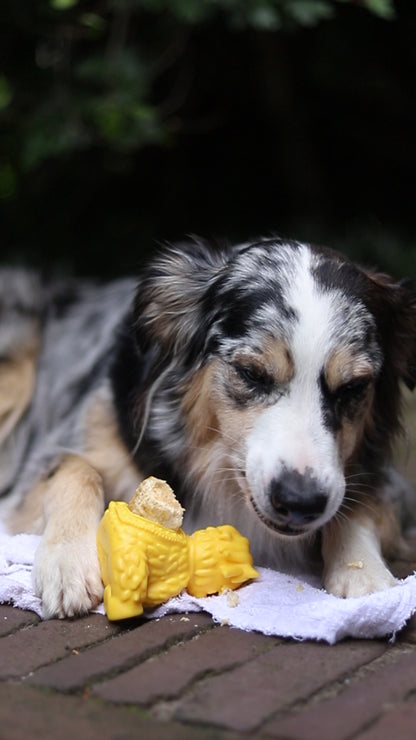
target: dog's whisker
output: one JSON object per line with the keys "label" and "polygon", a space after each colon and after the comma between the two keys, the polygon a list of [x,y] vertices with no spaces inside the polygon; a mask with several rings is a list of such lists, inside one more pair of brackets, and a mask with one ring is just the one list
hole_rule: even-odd
{"label": "dog's whisker", "polygon": [[361,497],[359,498],[348,497],[342,504],[342,508],[347,508],[351,511],[354,511],[358,506],[362,509],[366,510],[372,514],[374,513],[374,505],[372,505],[363,500]]}

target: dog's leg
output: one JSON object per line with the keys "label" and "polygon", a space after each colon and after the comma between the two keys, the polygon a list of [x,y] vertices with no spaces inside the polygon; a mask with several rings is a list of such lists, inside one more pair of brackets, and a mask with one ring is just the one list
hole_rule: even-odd
{"label": "dog's leg", "polygon": [[380,537],[375,521],[370,515],[359,510],[346,517],[340,517],[330,522],[323,528],[322,537],[322,551],[324,562],[324,585],[327,591],[339,597],[358,597],[393,586],[396,582],[384,561],[382,555]]}
{"label": "dog's leg", "polygon": [[28,351],[13,359],[4,359],[0,361],[0,446],[6,440],[27,408],[31,400],[35,383],[36,361],[36,351]]}
{"label": "dog's leg", "polygon": [[86,461],[74,455],[66,457],[52,477],[46,482],[44,498],[44,532],[36,554],[33,573],[35,591],[42,599],[45,618],[72,616],[87,612],[101,601],[103,589],[100,574],[96,545],[96,532],[104,507],[104,497],[101,476]]}

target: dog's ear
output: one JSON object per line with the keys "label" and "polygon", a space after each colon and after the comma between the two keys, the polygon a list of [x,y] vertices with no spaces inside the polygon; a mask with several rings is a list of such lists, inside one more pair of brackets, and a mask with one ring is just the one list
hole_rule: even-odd
{"label": "dog's ear", "polygon": [[197,352],[204,342],[206,328],[209,317],[204,307],[211,286],[228,260],[229,248],[215,249],[202,240],[194,241],[165,248],[159,255],[154,258],[145,270],[138,286],[135,302],[135,332],[138,345],[141,351],[145,352],[158,346],[161,353],[188,356]]}
{"label": "dog's ear", "polygon": [[376,318],[379,334],[385,356],[388,360],[392,370],[396,377],[400,377],[411,391],[416,385],[416,289],[411,280],[403,280],[397,283],[387,275],[367,272],[372,284],[370,307]]}

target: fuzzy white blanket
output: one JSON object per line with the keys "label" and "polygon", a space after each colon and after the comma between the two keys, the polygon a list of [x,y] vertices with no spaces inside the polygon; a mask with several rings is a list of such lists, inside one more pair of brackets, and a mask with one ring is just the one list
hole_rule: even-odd
{"label": "fuzzy white blanket", "polygon": [[[215,621],[248,631],[258,631],[266,634],[299,640],[308,639],[322,640],[332,644],[346,637],[365,638],[394,637],[416,610],[416,575],[410,576],[391,589],[359,598],[339,599],[325,592],[318,582],[310,578],[294,577],[259,567],[260,578],[241,588],[231,596],[226,594],[198,599],[184,593],[146,614],[150,618],[159,617],[169,613],[203,611],[210,613]],[[34,556],[40,538],[33,535],[23,535],[10,536],[0,533],[0,603],[10,603],[19,608],[33,610],[42,618],[42,608],[40,600],[33,592],[31,574]],[[102,605],[97,611],[104,613]]]}

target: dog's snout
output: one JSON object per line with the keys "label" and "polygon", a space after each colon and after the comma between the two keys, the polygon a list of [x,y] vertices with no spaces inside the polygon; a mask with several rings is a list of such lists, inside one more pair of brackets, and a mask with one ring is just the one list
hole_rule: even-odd
{"label": "dog's snout", "polygon": [[283,472],[278,478],[272,481],[270,488],[270,500],[277,519],[283,527],[303,528],[317,520],[324,513],[327,503],[327,496],[323,491],[317,479],[308,471],[303,474],[293,470]]}

